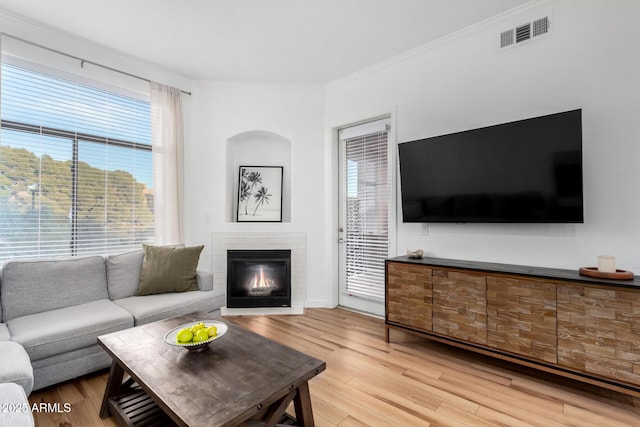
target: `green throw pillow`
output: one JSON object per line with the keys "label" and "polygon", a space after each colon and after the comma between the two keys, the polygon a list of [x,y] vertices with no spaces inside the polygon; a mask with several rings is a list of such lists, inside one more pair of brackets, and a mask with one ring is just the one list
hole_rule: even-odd
{"label": "green throw pillow", "polygon": [[166,246],[152,246],[143,244],[144,256],[139,280],[138,289],[135,295],[139,296],[172,292],[181,292],[198,290],[196,279],[196,270],[201,252],[205,246],[184,247]]}

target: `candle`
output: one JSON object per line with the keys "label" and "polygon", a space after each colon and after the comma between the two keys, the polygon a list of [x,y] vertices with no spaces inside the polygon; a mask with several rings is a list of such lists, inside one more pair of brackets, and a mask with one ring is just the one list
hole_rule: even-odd
{"label": "candle", "polygon": [[616,264],[615,257],[607,255],[598,256],[598,271],[606,273],[616,273]]}

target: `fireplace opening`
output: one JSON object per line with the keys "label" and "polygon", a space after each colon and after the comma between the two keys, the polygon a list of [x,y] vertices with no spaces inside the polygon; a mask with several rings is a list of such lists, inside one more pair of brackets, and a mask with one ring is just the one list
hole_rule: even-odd
{"label": "fireplace opening", "polygon": [[227,308],[274,307],[291,307],[291,250],[227,250]]}

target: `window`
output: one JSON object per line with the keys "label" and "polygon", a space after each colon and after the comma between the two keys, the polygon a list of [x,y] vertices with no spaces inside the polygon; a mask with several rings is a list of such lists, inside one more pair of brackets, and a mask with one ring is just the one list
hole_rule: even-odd
{"label": "window", "polygon": [[138,248],[142,242],[153,242],[154,232],[150,101],[106,90],[102,83],[93,85],[61,77],[55,72],[48,73],[42,66],[20,61],[6,61],[3,57],[1,83],[0,175],[0,260],[18,257],[91,254]]}

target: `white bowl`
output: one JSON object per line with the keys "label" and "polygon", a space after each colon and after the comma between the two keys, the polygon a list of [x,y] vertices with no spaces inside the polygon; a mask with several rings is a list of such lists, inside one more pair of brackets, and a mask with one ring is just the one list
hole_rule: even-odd
{"label": "white bowl", "polygon": [[[167,332],[164,337],[164,341],[168,344],[179,347],[183,347],[190,351],[199,350],[205,348],[214,341],[219,339],[226,334],[228,328],[226,324],[220,321],[212,320],[198,320],[181,325],[174,328]],[[177,341],[177,335],[179,331],[185,328],[189,328],[200,323],[204,323],[206,328],[212,326],[216,326],[217,330],[217,335],[206,340],[193,343],[182,343]]]}

